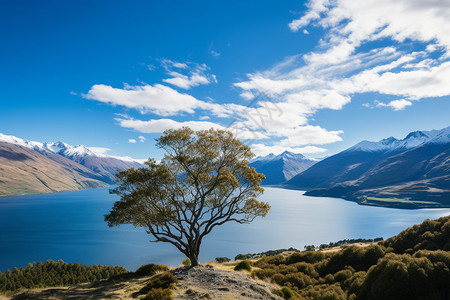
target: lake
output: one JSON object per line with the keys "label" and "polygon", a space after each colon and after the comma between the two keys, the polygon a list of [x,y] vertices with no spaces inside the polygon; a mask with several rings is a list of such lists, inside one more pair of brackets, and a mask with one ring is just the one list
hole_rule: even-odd
{"label": "lake", "polygon": [[[136,229],[131,226],[108,228],[103,219],[118,197],[109,194],[107,188],[71,192],[0,198],[0,272],[13,267],[24,267],[30,262],[61,259],[71,263],[77,262],[87,264],[121,265],[131,271],[143,264],[156,263],[178,266],[184,257],[173,246],[163,243],[148,243],[151,237],[142,229]],[[200,253],[200,262],[206,262],[220,256],[226,256],[231,258],[240,253],[253,253],[276,249],[293,247],[302,250],[304,245],[334,242],[342,239],[388,237],[395,235],[411,225],[420,223],[426,219],[433,219],[450,214],[450,209],[432,209],[406,210],[361,206],[355,203],[339,199],[303,196],[301,191],[267,187],[260,200],[269,202],[272,207],[267,217],[256,219],[253,223],[244,225],[232,223],[217,228],[204,240]]]}

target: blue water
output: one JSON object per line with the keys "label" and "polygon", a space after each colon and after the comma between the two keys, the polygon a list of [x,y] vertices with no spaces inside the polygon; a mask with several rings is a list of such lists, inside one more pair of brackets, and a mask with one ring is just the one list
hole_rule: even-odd
{"label": "blue water", "polygon": [[[107,188],[73,192],[0,198],[0,272],[13,267],[25,267],[29,262],[61,259],[72,263],[77,262],[87,264],[121,265],[132,271],[144,263],[161,263],[178,266],[184,257],[173,246],[163,243],[149,243],[150,237],[143,229],[136,229],[131,226],[108,228],[103,219],[118,197],[109,194]],[[274,249],[294,247],[300,249],[305,245],[327,243],[349,238],[369,238],[382,237],[387,238],[414,224],[420,223],[427,218],[433,219],[450,214],[450,209],[432,209],[408,210],[381,208],[365,206],[339,199],[303,196],[302,192],[277,188],[266,188],[261,200],[269,202],[272,207],[267,217],[256,219],[253,223],[244,225],[232,223],[217,228],[203,241],[200,257],[200,262],[207,262],[219,256],[226,256],[231,258],[240,253],[253,253]]]}

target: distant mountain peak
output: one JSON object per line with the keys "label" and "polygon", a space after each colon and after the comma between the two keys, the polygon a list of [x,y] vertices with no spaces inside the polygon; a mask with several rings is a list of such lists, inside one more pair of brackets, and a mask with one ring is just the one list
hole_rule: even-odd
{"label": "distant mountain peak", "polygon": [[415,132],[411,132],[403,139],[405,140],[413,138],[425,138],[429,137],[426,135],[421,131],[413,131]]}
{"label": "distant mountain peak", "polygon": [[387,151],[399,150],[406,149],[410,149],[426,143],[450,143],[450,126],[440,130],[424,131],[418,131],[410,132],[405,138],[401,140],[391,137],[383,139],[378,142],[367,141],[367,140],[361,142],[346,150],[347,151],[362,151],[366,152]]}
{"label": "distant mountain peak", "polygon": [[317,162],[317,160],[309,159],[301,154],[288,151],[285,151],[280,154],[276,155],[272,153],[268,155],[258,157],[250,161],[250,166],[254,167],[257,171],[266,175],[266,179],[262,182],[268,185],[279,184],[289,179],[310,167]]}
{"label": "distant mountain peak", "polygon": [[306,158],[305,156],[299,153],[295,153],[285,150],[284,152],[279,155],[280,156],[284,158]]}
{"label": "distant mountain peak", "polygon": [[37,151],[42,153],[47,152],[58,154],[68,158],[90,156],[94,157],[109,158],[120,160],[126,162],[130,163],[128,162],[141,163],[129,157],[124,157],[114,156],[103,154],[98,153],[93,151],[84,145],[80,145],[72,146],[66,143],[61,141],[55,142],[41,142],[31,141],[23,139],[10,135],[0,134],[0,142],[5,142],[17,145]]}

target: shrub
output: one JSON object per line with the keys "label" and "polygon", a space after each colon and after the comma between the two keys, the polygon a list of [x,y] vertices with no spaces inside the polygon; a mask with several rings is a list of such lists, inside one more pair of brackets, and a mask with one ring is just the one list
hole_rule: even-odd
{"label": "shrub", "polygon": [[153,289],[170,289],[174,287],[174,286],[178,281],[176,277],[171,273],[170,272],[166,272],[166,273],[161,274],[154,277],[147,282],[146,286],[141,289],[139,293],[142,294],[148,293]]}
{"label": "shrub", "polygon": [[279,290],[274,290],[273,293],[279,296],[284,298],[285,299],[299,298],[300,296],[299,294],[288,287],[284,286]]}
{"label": "shrub", "polygon": [[88,266],[78,263],[70,264],[60,260],[57,262],[49,260],[43,263],[41,262],[31,264],[30,262],[26,268],[14,268],[3,273],[0,272],[0,294],[9,291],[15,291],[22,288],[27,288],[27,289],[48,287],[73,285],[86,282],[92,282],[104,279],[110,279],[120,277],[129,274],[125,268],[119,267],[98,265]]}
{"label": "shrub", "polygon": [[190,266],[191,264],[191,260],[189,258],[185,258],[182,262],[182,265],[186,266]]}
{"label": "shrub", "polygon": [[171,300],[173,299],[172,295],[172,291],[170,289],[166,289],[158,288],[158,289],[152,288],[143,299],[148,300]]}
{"label": "shrub", "polygon": [[304,247],[305,251],[315,251],[315,246],[313,245],[305,245]]}
{"label": "shrub", "polygon": [[250,259],[254,257],[254,254],[247,253],[249,254],[240,254],[236,255],[234,259],[235,261],[239,260],[243,260]]}
{"label": "shrub", "polygon": [[170,269],[165,265],[147,264],[148,265],[143,265],[136,270],[135,273],[136,275],[141,276],[152,276],[158,272],[164,271],[168,271]]}
{"label": "shrub", "polygon": [[231,260],[227,257],[217,257],[215,258],[216,262],[221,263],[229,262]]}
{"label": "shrub", "polygon": [[234,270],[237,271],[244,270],[251,271],[251,267],[249,262],[245,260],[240,262],[235,266]]}

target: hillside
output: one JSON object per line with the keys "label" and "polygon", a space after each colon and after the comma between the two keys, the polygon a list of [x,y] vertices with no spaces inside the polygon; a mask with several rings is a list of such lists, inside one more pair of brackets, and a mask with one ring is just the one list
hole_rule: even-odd
{"label": "hillside", "polygon": [[106,183],[100,180],[100,176],[94,172],[66,158],[49,154],[46,156],[35,151],[8,143],[0,142],[0,196],[57,192],[77,190],[107,186]]}
{"label": "hillside", "polygon": [[266,177],[261,184],[265,185],[276,185],[286,181],[309,168],[317,162],[316,160],[309,159],[302,155],[286,151],[278,155],[271,154],[262,157],[258,157],[249,162],[249,166],[254,167],[258,173],[263,173]]}
{"label": "hillside", "polygon": [[25,140],[12,136],[0,134],[0,196],[56,192],[79,190],[87,188],[102,187],[114,183],[116,171],[142,166],[143,165],[127,157],[115,157],[97,153],[82,145],[72,146],[62,142],[48,142],[44,143]]}
{"label": "hillside", "polygon": [[425,132],[413,132],[401,140],[390,138],[375,142],[364,141],[348,149],[330,157],[318,163],[285,183],[284,187],[307,190],[306,195],[338,197],[359,202],[363,204],[407,208],[430,207],[450,207],[450,126],[444,129]]}

